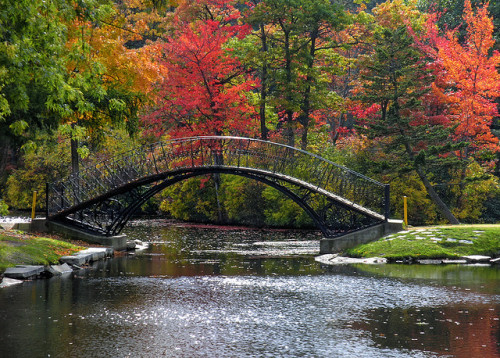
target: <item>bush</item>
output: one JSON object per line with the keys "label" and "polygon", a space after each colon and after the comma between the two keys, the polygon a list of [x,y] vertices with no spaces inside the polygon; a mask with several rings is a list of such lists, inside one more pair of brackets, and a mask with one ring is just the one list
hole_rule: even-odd
{"label": "bush", "polygon": [[[6,203],[13,207],[20,209],[26,209],[31,207],[32,203],[33,191],[37,191],[39,198],[45,198],[46,183],[67,175],[69,169],[70,157],[69,143],[62,142],[58,143],[45,140],[36,150],[25,153],[21,159],[21,164],[9,177],[6,184],[6,190],[5,195]],[[37,200],[37,208],[41,208],[45,204],[44,200]]]}
{"label": "bush", "polygon": [[174,218],[186,221],[203,222],[216,222],[218,218],[217,203],[216,199],[214,182],[208,177],[195,177],[175,184],[166,188],[160,195],[161,199],[160,210],[166,213]]}
{"label": "bush", "polygon": [[8,206],[1,198],[0,200],[0,216],[4,216],[8,214]]}
{"label": "bush", "polygon": [[244,177],[232,175],[223,175],[223,203],[229,224],[230,223],[263,227],[266,223],[266,219],[264,213],[266,203],[263,197],[263,193],[265,185],[255,180],[249,179]]}

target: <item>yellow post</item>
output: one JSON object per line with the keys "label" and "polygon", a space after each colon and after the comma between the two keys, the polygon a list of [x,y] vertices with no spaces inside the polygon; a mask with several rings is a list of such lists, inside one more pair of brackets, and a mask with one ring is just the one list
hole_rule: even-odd
{"label": "yellow post", "polygon": [[36,203],[37,191],[35,191],[34,190],[33,195],[32,210],[31,217],[32,221],[35,217],[35,211]]}
{"label": "yellow post", "polygon": [[408,224],[408,220],[407,203],[407,196],[404,196],[404,223],[406,227]]}

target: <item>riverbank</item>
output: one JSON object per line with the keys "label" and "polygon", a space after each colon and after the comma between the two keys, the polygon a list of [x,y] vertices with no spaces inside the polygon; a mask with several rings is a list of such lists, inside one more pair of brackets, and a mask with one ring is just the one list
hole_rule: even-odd
{"label": "riverbank", "polygon": [[[425,260],[457,260],[466,256],[481,255],[496,258],[500,257],[500,225],[461,225],[459,226],[443,226],[411,228],[408,230],[386,236],[377,241],[362,245],[345,251],[342,255],[352,258],[361,258],[363,262],[368,258],[382,258],[376,263],[385,262],[405,262],[410,263]],[[91,245],[82,241],[66,240],[56,236],[43,234],[44,236],[13,230],[0,230],[0,274],[4,272],[6,268],[24,264],[35,265],[48,265],[58,263],[60,257],[73,254]],[[344,263],[352,263],[348,260],[339,259]]]}
{"label": "riverbank", "polygon": [[377,241],[355,247],[345,251],[344,255],[355,258],[381,257],[390,262],[400,261],[413,262],[424,259],[458,259],[466,256],[481,255],[495,258],[500,256],[500,225],[468,225],[423,227],[413,228],[394,234],[386,236]]}
{"label": "riverbank", "polygon": [[11,230],[0,230],[0,274],[4,272],[8,267],[13,267],[17,265],[48,265],[55,264],[59,262],[60,257],[73,254],[86,248],[88,244],[82,242],[68,241],[55,237],[41,236],[24,232]]}

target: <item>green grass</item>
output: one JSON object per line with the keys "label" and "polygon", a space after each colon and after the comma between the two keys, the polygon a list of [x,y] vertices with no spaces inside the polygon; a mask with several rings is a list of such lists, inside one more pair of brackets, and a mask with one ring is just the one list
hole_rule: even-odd
{"label": "green grass", "polygon": [[0,233],[0,272],[4,272],[7,267],[11,267],[20,264],[28,264],[47,265],[57,263],[61,256],[68,255],[83,249],[83,247],[78,246],[62,241],[41,237],[29,236],[18,234]]}
{"label": "green grass", "polygon": [[355,247],[346,251],[346,254],[353,257],[384,257],[390,260],[395,260],[407,258],[421,259],[454,258],[470,255],[481,255],[496,256],[500,255],[500,225],[459,225],[461,226],[419,228],[387,236],[377,241]]}

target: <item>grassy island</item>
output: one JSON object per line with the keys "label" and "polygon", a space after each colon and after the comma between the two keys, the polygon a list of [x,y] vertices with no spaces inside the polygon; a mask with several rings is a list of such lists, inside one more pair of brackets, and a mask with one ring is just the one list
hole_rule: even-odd
{"label": "grassy island", "polygon": [[4,271],[8,267],[24,264],[31,265],[47,265],[57,263],[60,257],[66,255],[70,255],[80,250],[84,249],[84,247],[68,242],[46,237],[40,237],[22,232],[18,231],[0,231],[0,273]]}
{"label": "grassy island", "polygon": [[500,255],[500,225],[461,225],[457,226],[443,226],[419,228],[414,228],[398,233],[387,236],[377,241],[355,247],[346,251],[346,254],[352,257],[383,257],[389,260],[395,260],[408,258],[417,259],[441,259],[446,258],[453,259],[470,255],[485,255],[495,257]]}

